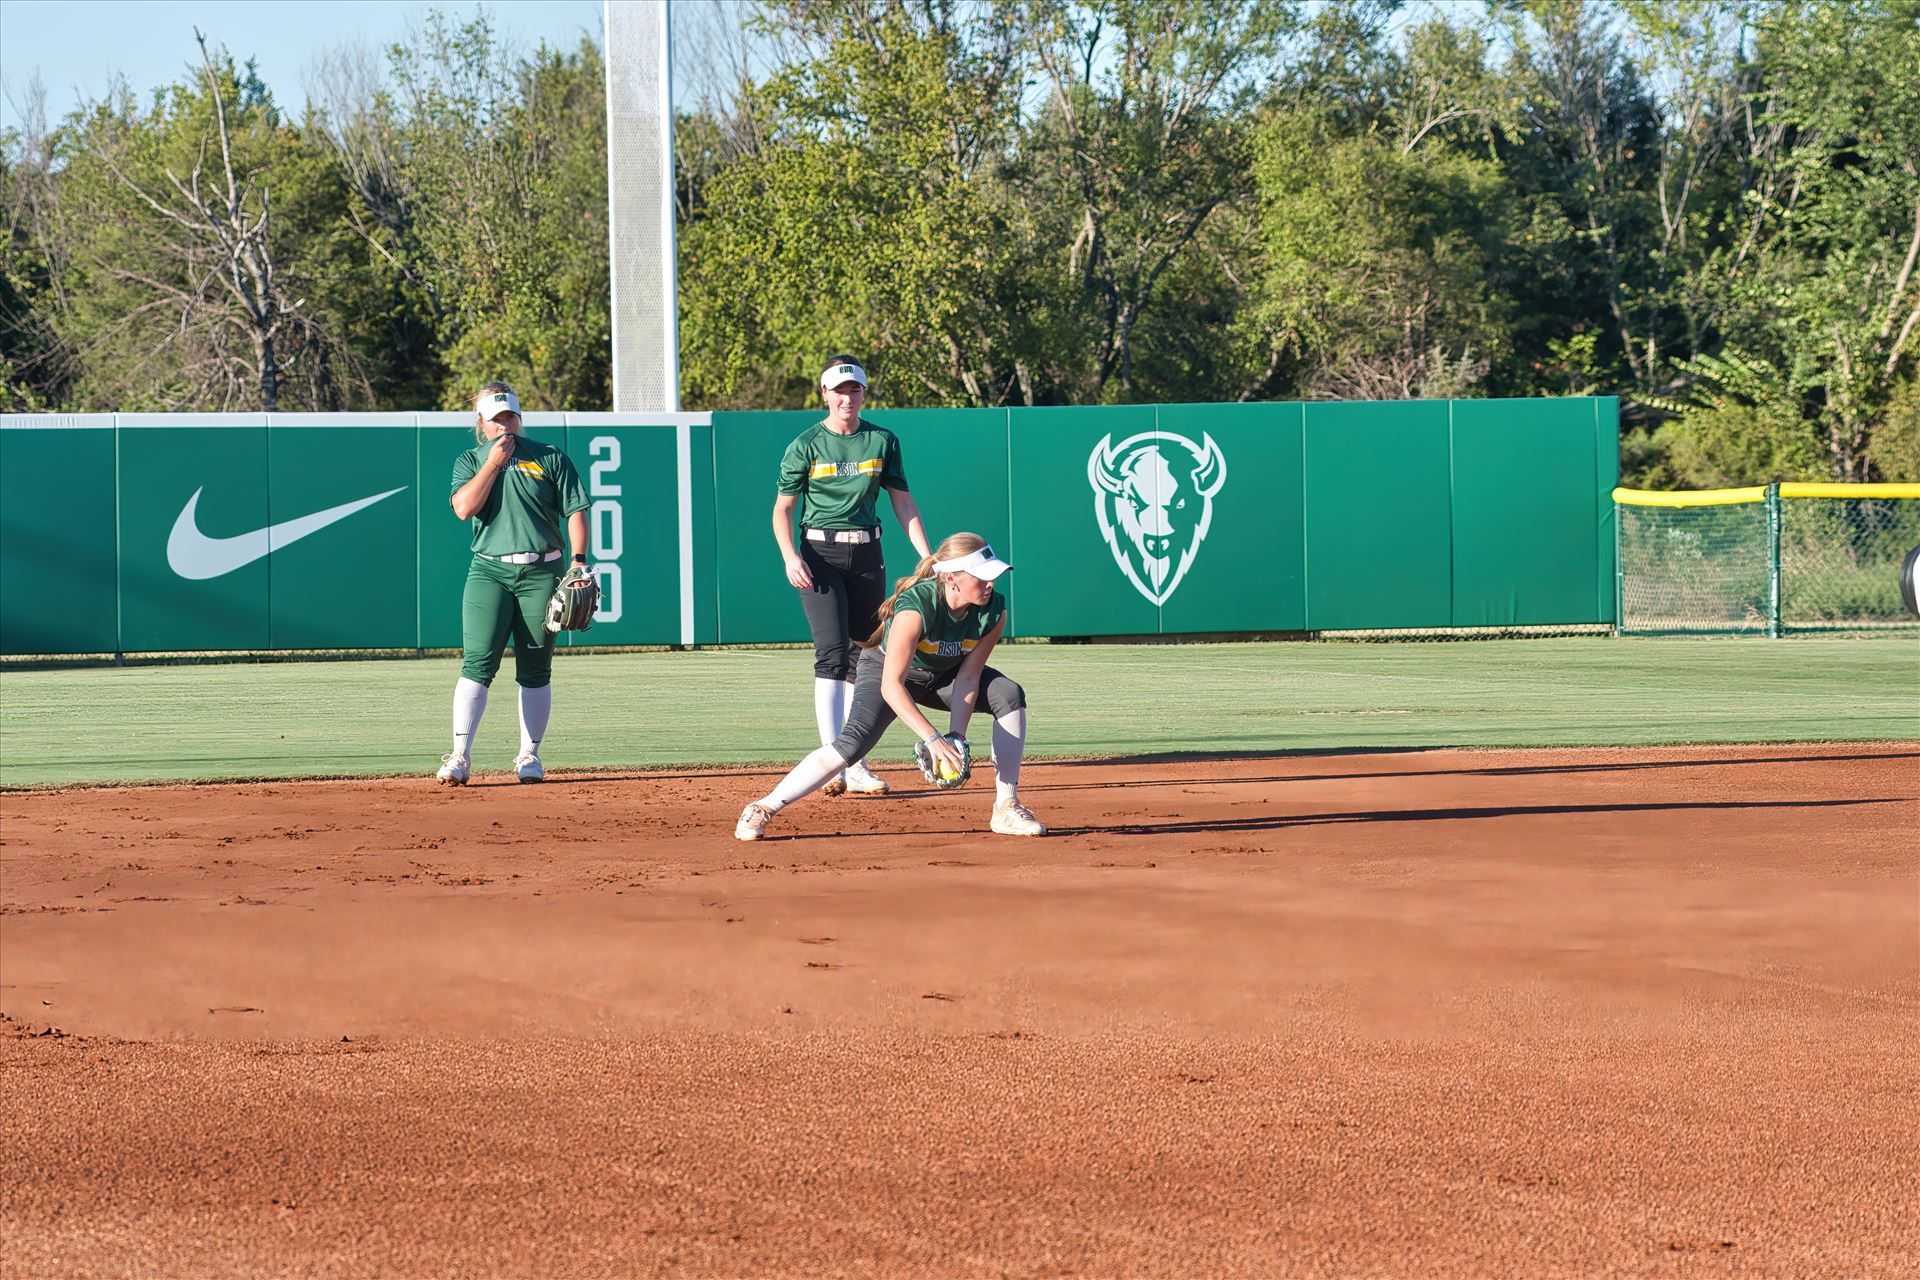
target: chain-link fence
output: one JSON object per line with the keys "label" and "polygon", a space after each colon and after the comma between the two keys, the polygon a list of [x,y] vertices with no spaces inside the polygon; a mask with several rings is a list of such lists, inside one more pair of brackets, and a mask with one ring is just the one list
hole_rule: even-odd
{"label": "chain-link fence", "polygon": [[1621,489],[1615,492],[1619,555],[1619,625],[1622,632],[1751,634],[1920,632],[1920,623],[1901,598],[1900,577],[1906,556],[1920,541],[1920,485],[1785,484],[1693,493],[1651,493]]}
{"label": "chain-link fence", "polygon": [[1784,627],[1796,631],[1876,628],[1920,625],[1906,608],[1899,589],[1899,575],[1907,553],[1920,543],[1920,498],[1873,497],[1786,497],[1781,502],[1780,569]]}

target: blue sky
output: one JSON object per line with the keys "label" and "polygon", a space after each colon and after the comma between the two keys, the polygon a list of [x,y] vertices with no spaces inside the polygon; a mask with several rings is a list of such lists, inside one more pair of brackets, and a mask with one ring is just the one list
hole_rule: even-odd
{"label": "blue sky", "polygon": [[[305,80],[318,55],[329,48],[361,41],[376,50],[397,40],[433,6],[464,20],[481,7],[472,0],[450,0],[430,6],[419,0],[0,0],[0,127],[18,126],[28,84],[36,70],[46,88],[48,124],[54,124],[82,101],[103,96],[116,72],[124,75],[143,103],[155,87],[180,79],[199,63],[192,30],[197,25],[214,43],[224,43],[240,62],[252,57],[283,108],[297,115],[305,101]],[[602,0],[489,0],[485,5],[503,38],[528,50],[540,42],[572,47],[584,34],[600,38]]]}

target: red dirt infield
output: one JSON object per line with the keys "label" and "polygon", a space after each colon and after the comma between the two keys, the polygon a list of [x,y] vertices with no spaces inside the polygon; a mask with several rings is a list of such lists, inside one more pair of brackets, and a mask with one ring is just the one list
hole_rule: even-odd
{"label": "red dirt infield", "polygon": [[1056,835],[1023,841],[985,834],[991,774],[945,795],[894,769],[892,797],[803,801],[757,846],[730,839],[738,809],[772,782],[769,771],[565,776],[531,788],[495,772],[456,792],[425,779],[0,793],[0,1225],[5,1276],[1906,1276],[1920,1250],[1920,744],[1511,752],[1428,751],[1028,765],[1022,796]]}

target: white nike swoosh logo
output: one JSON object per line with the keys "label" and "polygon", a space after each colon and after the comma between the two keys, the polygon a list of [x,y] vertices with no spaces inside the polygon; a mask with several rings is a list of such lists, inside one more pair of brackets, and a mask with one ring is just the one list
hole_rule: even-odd
{"label": "white nike swoosh logo", "polygon": [[175,521],[167,545],[168,564],[180,577],[196,581],[222,576],[243,567],[407,488],[401,487],[232,537],[212,538],[198,531],[196,520],[197,502],[204,488],[195,491]]}

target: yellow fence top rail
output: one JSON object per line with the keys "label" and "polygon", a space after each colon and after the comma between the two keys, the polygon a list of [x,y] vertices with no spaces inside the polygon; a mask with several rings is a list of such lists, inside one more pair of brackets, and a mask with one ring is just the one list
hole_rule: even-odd
{"label": "yellow fence top rail", "polygon": [[[1766,485],[1728,489],[1666,492],[1616,488],[1611,495],[1616,503],[1640,506],[1685,507],[1728,505],[1765,501]],[[1920,483],[1841,483],[1783,482],[1778,487],[1781,498],[1875,498],[1920,499]]]}
{"label": "yellow fence top rail", "polygon": [[1729,505],[1765,501],[1766,486],[1752,486],[1741,488],[1679,492],[1648,491],[1623,488],[1614,489],[1612,495],[1614,502],[1627,505],[1679,507]]}
{"label": "yellow fence top rail", "polygon": [[1880,483],[1868,484],[1783,482],[1779,487],[1782,498],[1920,498],[1920,483]]}

